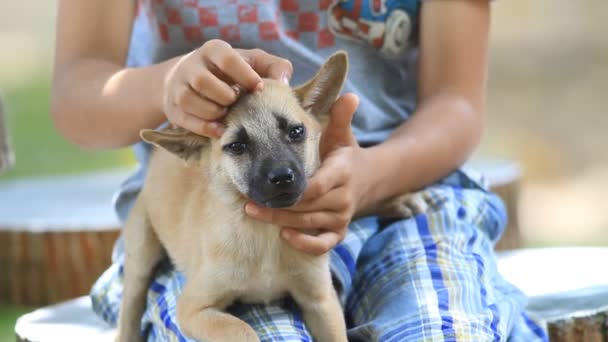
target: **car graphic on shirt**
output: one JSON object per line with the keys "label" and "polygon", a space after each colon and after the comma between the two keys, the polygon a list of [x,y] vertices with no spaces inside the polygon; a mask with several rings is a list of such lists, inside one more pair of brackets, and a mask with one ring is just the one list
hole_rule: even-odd
{"label": "car graphic on shirt", "polygon": [[418,0],[338,0],[329,8],[329,26],[333,33],[346,38],[362,40],[368,43],[388,56],[396,56],[407,48],[409,39],[413,29],[415,17],[418,7]]}

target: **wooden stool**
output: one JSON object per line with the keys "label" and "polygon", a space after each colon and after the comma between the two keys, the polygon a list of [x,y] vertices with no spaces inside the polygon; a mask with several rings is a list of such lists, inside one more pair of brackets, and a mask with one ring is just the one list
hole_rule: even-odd
{"label": "wooden stool", "polygon": [[87,294],[92,284],[109,265],[112,247],[119,231],[119,223],[112,209],[112,196],[127,174],[124,170],[80,176],[67,176],[0,182],[0,271],[0,303],[20,305],[46,305]]}
{"label": "wooden stool", "polygon": [[519,209],[518,211],[520,184],[522,174],[520,166],[515,162],[507,160],[484,158],[486,159],[475,159],[468,164],[476,170],[482,172],[487,179],[489,183],[491,190],[501,197],[507,209],[508,215],[508,224],[503,235],[496,246],[496,250],[510,250],[524,247],[519,223]]}

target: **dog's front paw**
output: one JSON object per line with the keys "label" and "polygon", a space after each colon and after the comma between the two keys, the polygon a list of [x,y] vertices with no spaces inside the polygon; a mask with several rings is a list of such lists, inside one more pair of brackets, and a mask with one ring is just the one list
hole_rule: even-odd
{"label": "dog's front paw", "polygon": [[418,214],[427,212],[429,208],[429,201],[424,192],[415,192],[413,193],[407,193],[393,198],[386,202],[379,208],[378,215],[387,218],[396,218],[403,219],[412,217]]}
{"label": "dog's front paw", "polygon": [[247,328],[240,328],[235,329],[234,327],[218,326],[218,331],[208,331],[204,334],[203,334],[206,339],[202,339],[203,341],[224,342],[233,342],[237,341],[250,342],[260,342],[260,339],[255,331],[251,327],[247,326]]}
{"label": "dog's front paw", "polygon": [[114,340],[116,342],[144,342],[145,340],[143,336],[139,332],[139,330],[135,330],[131,333],[126,333],[122,331],[119,329]]}
{"label": "dog's front paw", "polygon": [[254,330],[250,328],[250,329],[242,334],[242,339],[239,340],[250,342],[259,342],[261,341],[257,334]]}

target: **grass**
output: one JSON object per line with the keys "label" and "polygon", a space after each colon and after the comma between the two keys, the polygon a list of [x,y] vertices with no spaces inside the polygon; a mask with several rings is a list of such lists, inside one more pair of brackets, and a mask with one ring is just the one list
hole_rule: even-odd
{"label": "grass", "polygon": [[0,341],[14,341],[15,337],[14,328],[16,320],[19,316],[28,312],[32,310],[31,308],[19,307],[12,307],[0,306]]}

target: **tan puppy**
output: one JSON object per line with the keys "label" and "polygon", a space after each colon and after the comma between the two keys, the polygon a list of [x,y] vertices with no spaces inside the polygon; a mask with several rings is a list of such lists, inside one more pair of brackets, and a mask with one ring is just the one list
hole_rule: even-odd
{"label": "tan puppy", "polygon": [[119,323],[119,341],[130,342],[140,340],[140,323],[145,304],[145,298],[154,268],[162,257],[164,249],[179,270],[185,273],[187,281],[177,304],[177,319],[184,334],[200,341],[260,341],[255,332],[248,324],[223,311],[236,300],[254,303],[266,303],[290,294],[300,307],[307,327],[318,342],[347,341],[344,319],[330,276],[328,255],[314,256],[295,250],[280,238],[278,227],[254,220],[246,216],[243,209],[247,198],[269,207],[286,207],[296,203],[306,186],[306,181],[319,166],[318,147],[322,121],[326,121],[330,108],[342,88],[347,73],[347,59],[345,53],[338,53],[330,58],[313,79],[295,90],[272,80],[265,80],[265,90],[244,95],[230,109],[225,121],[227,129],[220,139],[209,139],[178,129],[159,132],[148,130],[142,131],[142,139],[160,147],[151,156],[146,182],[131,212],[124,229],[126,249],[124,291]]}
{"label": "tan puppy", "polygon": [[[155,267],[166,251],[177,268],[185,273],[187,281],[177,304],[177,320],[183,333],[200,341],[260,341],[249,324],[223,311],[236,300],[251,303],[266,303],[290,294],[302,310],[306,326],[317,342],[347,341],[344,318],[330,275],[328,255],[313,256],[294,249],[280,238],[278,227],[257,221],[246,216],[243,209],[248,198],[268,207],[287,207],[296,203],[306,186],[306,181],[319,166],[319,140],[323,123],[327,122],[330,108],[341,91],[347,72],[347,58],[345,52],[331,56],[312,80],[293,90],[274,80],[265,80],[264,90],[244,95],[231,108],[225,120],[227,129],[220,139],[209,139],[179,129],[160,131],[143,130],[141,135],[144,140],[157,146],[151,157],[146,182],[131,212],[124,229],[126,249],[124,291],[119,323],[118,341],[129,342],[141,340],[140,326],[147,290]],[[384,210],[377,210],[391,216],[405,216],[409,211],[407,200],[387,205],[392,214]]]}

